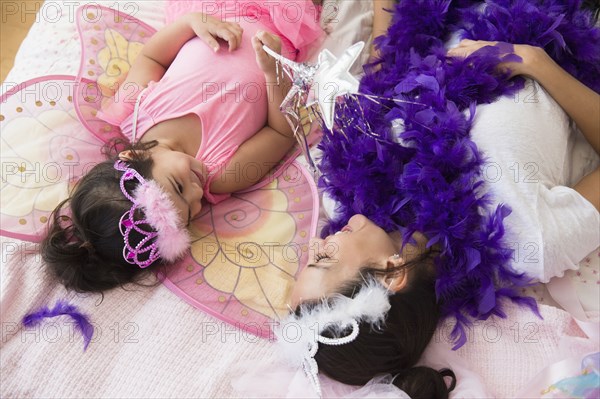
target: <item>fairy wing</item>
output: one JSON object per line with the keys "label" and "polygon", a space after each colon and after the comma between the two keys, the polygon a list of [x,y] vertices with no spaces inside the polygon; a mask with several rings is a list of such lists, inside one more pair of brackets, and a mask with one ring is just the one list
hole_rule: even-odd
{"label": "fairy wing", "polygon": [[194,239],[190,256],[168,270],[163,282],[173,291],[189,303],[229,323],[259,336],[269,337],[271,323],[289,312],[287,305],[290,290],[300,266],[305,263],[308,254],[309,238],[315,234],[318,214],[318,204],[316,187],[312,178],[306,170],[295,161],[284,168],[276,179],[272,179],[259,189],[237,194],[215,206],[208,205],[193,223],[192,232]]}
{"label": "fairy wing", "polygon": [[40,241],[43,235],[46,223],[57,204],[67,197],[72,184],[94,165],[102,159],[100,149],[103,143],[82,128],[74,107],[74,99],[77,95],[78,87],[73,76],[54,75],[30,80],[19,85],[1,96],[2,110],[0,116],[1,161],[2,165],[0,194],[2,198],[1,217],[1,235],[34,242]]}
{"label": "fairy wing", "polygon": [[100,6],[79,8],[77,23],[82,46],[82,59],[77,77],[58,75],[43,77],[24,82],[2,96],[2,111],[0,118],[2,149],[2,185],[1,234],[29,241],[40,241],[51,212],[67,196],[73,184],[92,166],[102,160],[101,146],[111,138],[121,136],[120,129],[97,118],[96,114],[115,93],[144,44],[156,32],[152,27],[120,11]]}
{"label": "fairy wing", "polygon": [[[122,135],[119,127],[108,123],[98,118],[97,114],[99,110],[105,109],[117,92],[121,84],[125,79],[130,68],[146,43],[156,30],[145,23],[131,16],[117,10],[101,6],[79,9],[84,11],[77,13],[77,24],[82,46],[82,57],[78,74],[77,81],[81,86],[81,95],[75,98],[75,107],[82,124],[92,133],[103,141]],[[132,87],[126,90],[119,91],[118,95],[125,96],[123,102],[134,103],[137,93]]]}

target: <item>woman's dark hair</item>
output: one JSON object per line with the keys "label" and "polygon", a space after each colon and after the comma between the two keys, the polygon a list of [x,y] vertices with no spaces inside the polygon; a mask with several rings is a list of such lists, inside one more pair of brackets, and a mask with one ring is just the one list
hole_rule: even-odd
{"label": "woman's dark hair", "polygon": [[[48,233],[42,242],[41,249],[42,257],[48,267],[49,273],[67,288],[80,292],[101,292],[131,282],[137,282],[148,271],[161,266],[161,262],[157,261],[146,269],[142,269],[125,261],[123,257],[123,238],[118,225],[123,214],[133,205],[122,193],[120,187],[121,172],[113,169],[119,150],[129,150],[131,155],[130,166],[147,179],[151,179],[152,160],[145,151],[158,145],[156,141],[131,145],[121,140],[113,140],[102,148],[107,160],[96,165],[77,183],[70,197],[60,203],[53,212],[49,220]],[[125,186],[130,193],[134,190],[138,182],[128,181]],[[142,237],[129,234],[133,245],[140,241]]]}
{"label": "woman's dark hair", "polygon": [[[405,288],[389,296],[391,306],[382,325],[376,329],[365,323],[360,324],[358,337],[352,342],[340,346],[320,345],[315,357],[320,371],[340,382],[352,385],[364,385],[378,374],[390,374],[395,377],[393,383],[413,398],[447,398],[450,391],[454,389],[456,378],[452,370],[444,369],[439,371],[423,366],[414,367],[432,338],[439,320],[439,308],[435,295],[433,266],[430,259],[433,251],[428,251],[401,266],[385,270],[369,267],[362,268],[358,279],[342,288],[339,293],[348,297],[353,297],[368,278],[384,275],[389,276],[404,272],[409,272],[409,283]],[[450,387],[447,387],[444,377],[451,378]],[[332,335],[326,331],[323,335]]]}
{"label": "woman's dark hair", "polygon": [[600,2],[597,0],[583,0],[581,6],[581,8],[586,9],[592,12],[595,20],[597,22],[600,14]]}

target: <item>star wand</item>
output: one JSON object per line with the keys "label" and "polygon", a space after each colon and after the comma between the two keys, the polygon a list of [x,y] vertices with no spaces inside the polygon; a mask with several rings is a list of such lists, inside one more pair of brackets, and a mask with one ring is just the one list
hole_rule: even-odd
{"label": "star wand", "polygon": [[292,82],[292,86],[280,106],[280,110],[285,116],[292,129],[310,168],[315,172],[316,168],[311,156],[308,140],[302,128],[301,117],[299,111],[301,107],[311,107],[315,104],[319,104],[319,111],[321,126],[331,130],[333,125],[337,97],[358,92],[359,81],[350,74],[349,69],[358,57],[364,46],[364,42],[358,42],[347,49],[340,58],[335,57],[329,50],[325,49],[319,54],[317,64],[299,63],[290,60],[275,52],[267,46],[263,46],[264,51],[277,60],[277,69],[280,65]]}

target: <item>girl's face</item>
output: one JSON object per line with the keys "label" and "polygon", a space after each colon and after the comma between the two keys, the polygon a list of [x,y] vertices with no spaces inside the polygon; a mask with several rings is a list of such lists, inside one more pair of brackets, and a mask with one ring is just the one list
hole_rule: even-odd
{"label": "girl's face", "polygon": [[153,162],[152,174],[153,178],[165,191],[170,197],[179,213],[181,220],[187,225],[195,217],[200,213],[202,206],[201,202],[204,193],[203,189],[207,176],[206,166],[202,162],[187,154],[158,146],[151,149],[151,155]]}
{"label": "girl's face", "polygon": [[398,235],[389,235],[382,229],[362,215],[355,215],[349,221],[347,225],[335,234],[322,239],[311,239],[309,251],[309,262],[299,275],[292,291],[290,306],[294,309],[303,301],[319,299],[333,294],[345,283],[355,280],[361,268],[366,266],[384,269],[392,262],[400,262],[402,259],[396,259],[393,255],[399,252],[401,245]]}

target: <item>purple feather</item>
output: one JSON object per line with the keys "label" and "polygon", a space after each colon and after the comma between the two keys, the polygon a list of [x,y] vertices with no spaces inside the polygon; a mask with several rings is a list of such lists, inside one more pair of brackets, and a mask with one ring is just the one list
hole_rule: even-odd
{"label": "purple feather", "polygon": [[43,319],[66,315],[70,317],[74,320],[77,330],[83,335],[84,343],[84,350],[86,350],[90,342],[93,335],[94,329],[88,319],[84,314],[80,313],[76,306],[70,304],[65,300],[59,300],[52,310],[46,306],[24,316],[22,322],[25,327],[33,327],[39,325],[43,320]]}
{"label": "purple feather", "polygon": [[[380,56],[372,65],[379,66],[377,70],[367,65],[359,91],[383,97],[416,102],[422,105],[382,100],[378,103],[359,97],[350,98],[336,115],[338,128],[326,132],[319,146],[322,152],[320,187],[338,202],[340,216],[322,230],[325,235],[338,230],[354,213],[362,213],[387,231],[400,230],[404,235],[419,230],[441,247],[441,255],[434,260],[438,271],[435,289],[444,316],[455,318],[456,325],[451,334],[458,348],[466,341],[466,330],[473,319],[485,319],[493,314],[505,318],[501,299],[508,299],[537,311],[534,299],[520,296],[517,289],[531,283],[528,279],[511,268],[513,252],[505,241],[504,219],[510,214],[510,206],[489,207],[490,199],[483,189],[482,166],[485,160],[469,136],[476,104],[491,103],[502,95],[510,95],[523,87],[523,78],[508,79],[508,73],[499,73],[495,66],[502,61],[519,61],[507,43],[520,43],[542,46],[557,63],[589,87],[600,93],[600,29],[595,27],[591,13],[579,11],[579,0],[489,0],[484,3],[470,0],[417,0],[397,3],[388,33],[376,40]],[[500,45],[486,47],[464,59],[446,58],[443,40],[455,32],[461,32],[464,38],[499,41]],[[389,123],[398,118],[403,120],[402,145],[382,138],[391,137]],[[364,134],[365,126],[371,126],[373,135]],[[342,120],[353,120],[347,127]]]}

